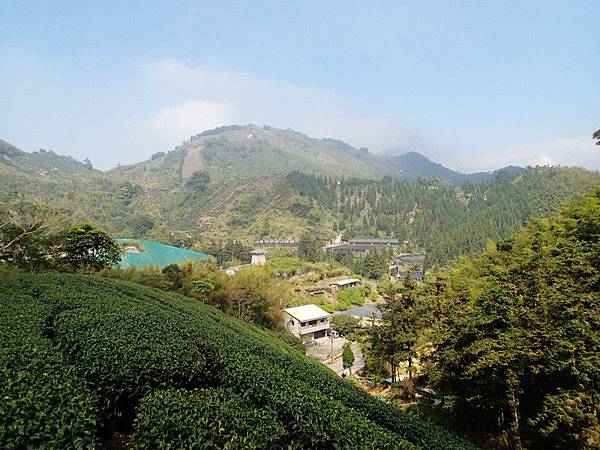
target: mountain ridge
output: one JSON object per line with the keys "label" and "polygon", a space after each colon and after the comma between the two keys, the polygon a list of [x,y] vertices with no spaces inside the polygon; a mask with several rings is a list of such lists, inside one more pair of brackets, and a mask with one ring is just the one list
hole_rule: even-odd
{"label": "mountain ridge", "polygon": [[[230,178],[249,178],[257,176],[280,176],[296,170],[336,177],[381,178],[385,176],[401,179],[413,180],[420,176],[436,176],[456,185],[466,182],[480,182],[488,180],[501,170],[510,169],[514,172],[524,169],[511,166],[488,172],[461,173],[433,161],[420,152],[408,151],[402,154],[370,153],[366,147],[356,148],[341,140],[330,138],[313,138],[294,130],[252,125],[228,125],[204,131],[193,136],[168,152],[162,151],[154,153],[148,159],[98,172],[109,174],[117,173],[140,181],[146,177],[136,172],[164,171],[185,181],[196,171],[206,170],[215,181]],[[70,157],[59,155],[51,151],[24,152],[8,142],[0,141],[0,163],[9,164],[4,152],[20,152],[21,160],[32,168],[39,164],[41,170],[49,170],[52,162],[65,171],[81,171],[92,168]],[[173,170],[170,164],[180,167]],[[42,161],[45,153],[47,162]]]}
{"label": "mountain ridge", "polygon": [[[90,221],[116,236],[151,239],[171,244],[189,246],[215,241],[238,240],[249,243],[262,238],[299,238],[309,232],[325,242],[342,232],[348,235],[394,236],[408,238],[410,251],[429,251],[440,262],[480,249],[487,238],[500,239],[507,237],[531,217],[551,213],[567,196],[577,194],[600,182],[597,173],[575,168],[533,168],[496,171],[474,179],[432,162],[420,154],[411,153],[393,162],[335,139],[313,139],[295,131],[252,126],[231,126],[200,133],[169,152],[158,152],[145,161],[104,171],[94,170],[87,164],[47,151],[26,153],[5,142],[0,142],[0,197],[41,203],[63,213],[72,222]],[[412,174],[401,173],[402,167],[409,167]],[[431,176],[418,176],[424,172]]]}

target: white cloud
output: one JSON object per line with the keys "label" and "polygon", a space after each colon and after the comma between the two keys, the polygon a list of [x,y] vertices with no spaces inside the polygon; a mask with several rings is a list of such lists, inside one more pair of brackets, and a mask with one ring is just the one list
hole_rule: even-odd
{"label": "white cloud", "polygon": [[[166,59],[142,65],[142,70],[157,96],[167,98],[172,105],[152,114],[151,120],[146,120],[154,131],[159,130],[163,137],[170,134],[173,139],[170,143],[171,147],[207,128],[233,123],[253,123],[259,125],[266,124],[283,128],[292,127],[313,137],[330,137],[344,140],[355,146],[366,146],[377,150],[401,146],[412,148],[422,147],[424,140],[414,131],[414,127],[406,121],[402,122],[394,118],[362,111],[349,101],[340,97],[331,91],[264,78],[245,72],[193,66],[188,63],[173,59]],[[206,121],[194,121],[190,117],[205,116]]]}
{"label": "white cloud", "polygon": [[202,130],[214,128],[232,120],[234,116],[234,107],[229,101],[222,101],[218,102],[199,100],[189,100],[182,103],[161,109],[145,123],[149,126],[151,132],[156,133],[161,142],[174,140],[181,141]]}

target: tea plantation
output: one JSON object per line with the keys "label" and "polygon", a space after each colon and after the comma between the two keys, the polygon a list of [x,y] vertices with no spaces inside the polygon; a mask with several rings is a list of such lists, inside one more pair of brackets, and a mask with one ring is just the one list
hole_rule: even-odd
{"label": "tea plantation", "polygon": [[57,274],[15,276],[0,280],[0,448],[95,448],[114,447],[114,436],[120,436],[120,447],[149,448],[391,448],[467,449],[473,447],[443,429],[406,414],[374,398],[266,332],[230,317],[213,308],[187,298],[132,284],[93,277]]}

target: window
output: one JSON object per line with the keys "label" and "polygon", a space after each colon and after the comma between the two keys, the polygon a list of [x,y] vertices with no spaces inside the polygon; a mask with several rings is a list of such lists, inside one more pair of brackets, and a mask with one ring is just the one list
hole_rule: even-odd
{"label": "window", "polygon": [[317,320],[313,320],[309,322],[309,325],[315,325],[317,324]]}
{"label": "window", "polygon": [[294,320],[291,320],[291,325],[294,326],[295,325]]}

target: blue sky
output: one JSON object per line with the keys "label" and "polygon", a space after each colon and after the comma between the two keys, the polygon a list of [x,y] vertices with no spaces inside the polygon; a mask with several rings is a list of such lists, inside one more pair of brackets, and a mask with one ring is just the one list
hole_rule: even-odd
{"label": "blue sky", "polygon": [[327,1],[163,2],[147,1],[59,2],[6,0],[0,11],[0,137],[27,151],[46,148],[81,159],[88,156],[99,169],[147,158],[152,152],[169,149],[202,130],[229,123],[267,124],[294,129],[316,137],[334,137],[378,151],[394,148],[416,150],[452,168],[463,170],[488,170],[508,164],[564,164],[600,169],[600,149],[594,147],[591,135],[600,125],[600,1],[473,1],[403,2]]}

